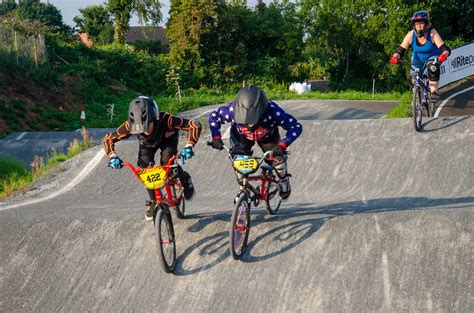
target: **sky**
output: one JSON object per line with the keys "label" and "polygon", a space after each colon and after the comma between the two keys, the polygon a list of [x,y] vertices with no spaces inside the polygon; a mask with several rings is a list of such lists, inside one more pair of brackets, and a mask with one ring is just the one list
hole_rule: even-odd
{"label": "sky", "polygon": [[[71,26],[75,26],[73,19],[75,16],[80,15],[79,9],[91,5],[100,5],[105,3],[105,0],[45,0],[41,0],[41,2],[48,2],[52,4],[61,11],[63,18],[64,23]],[[170,4],[170,0],[161,0],[162,8],[162,13],[165,22],[169,16],[168,13]],[[130,26],[134,26],[138,25],[138,18],[134,17],[130,22]],[[256,0],[247,0],[248,6],[254,6],[258,1]],[[263,0],[267,4],[271,2],[271,0]]]}

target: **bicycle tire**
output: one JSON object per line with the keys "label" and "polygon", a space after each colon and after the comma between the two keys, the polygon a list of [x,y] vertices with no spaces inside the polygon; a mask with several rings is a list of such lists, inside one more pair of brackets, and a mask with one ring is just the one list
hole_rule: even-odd
{"label": "bicycle tire", "polygon": [[431,100],[431,98],[428,102],[428,106],[427,110],[429,114],[427,115],[430,117],[434,117],[436,109],[436,102]]}
{"label": "bicycle tire", "polygon": [[173,273],[176,266],[176,244],[174,231],[171,214],[167,206],[162,203],[158,208],[155,219],[155,237],[157,246],[158,254],[159,259],[163,269],[166,273]]}
{"label": "bicycle tire", "polygon": [[265,188],[266,198],[265,202],[267,211],[272,215],[275,215],[278,211],[280,207],[282,200],[280,196],[280,192],[281,188],[279,184],[277,182],[273,181],[267,181],[265,184]]}
{"label": "bicycle tire", "polygon": [[182,183],[178,183],[174,185],[175,192],[176,210],[176,216],[180,219],[184,219],[185,217],[185,207],[186,209],[185,199],[183,193],[183,186],[180,184]]}
{"label": "bicycle tire", "polygon": [[422,128],[422,117],[421,96],[421,91],[419,87],[415,87],[413,90],[412,107],[412,115],[414,127],[416,131],[420,132]]}
{"label": "bicycle tire", "polygon": [[240,259],[243,255],[247,246],[248,238],[250,230],[250,207],[248,195],[246,192],[242,192],[239,196],[235,204],[231,220],[231,224],[229,240],[230,246],[230,252],[233,258],[236,260]]}

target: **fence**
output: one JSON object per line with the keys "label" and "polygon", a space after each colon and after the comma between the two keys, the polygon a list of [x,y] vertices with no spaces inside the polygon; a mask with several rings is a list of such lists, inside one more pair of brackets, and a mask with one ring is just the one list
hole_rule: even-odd
{"label": "fence", "polygon": [[47,54],[44,36],[40,35],[29,37],[24,36],[16,31],[10,30],[0,29],[0,49],[10,53],[16,58],[16,64],[25,63],[37,66],[47,61]]}

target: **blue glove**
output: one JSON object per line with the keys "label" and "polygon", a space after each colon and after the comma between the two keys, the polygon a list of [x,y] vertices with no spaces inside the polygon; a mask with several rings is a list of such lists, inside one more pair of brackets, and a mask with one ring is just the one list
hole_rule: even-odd
{"label": "blue glove", "polygon": [[190,159],[194,154],[192,147],[188,146],[186,147],[184,147],[180,154],[180,158],[182,163],[184,164],[186,159],[187,160]]}
{"label": "blue glove", "polygon": [[122,162],[122,160],[117,156],[111,156],[108,162],[108,167],[111,167],[113,169],[121,169],[123,167]]}

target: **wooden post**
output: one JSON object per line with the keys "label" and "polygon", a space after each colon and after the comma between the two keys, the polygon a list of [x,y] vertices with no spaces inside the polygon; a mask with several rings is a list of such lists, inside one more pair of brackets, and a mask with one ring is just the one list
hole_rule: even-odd
{"label": "wooden post", "polygon": [[36,42],[37,38],[35,38],[37,37],[33,38],[33,43],[34,53],[34,57],[36,68],[38,68],[38,64],[37,49],[37,44]]}
{"label": "wooden post", "polygon": [[18,47],[17,35],[17,33],[15,30],[14,32],[14,44],[15,48],[16,60],[18,66],[19,63]]}

